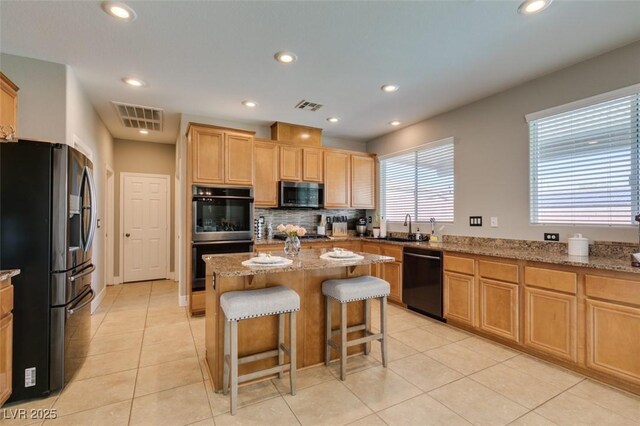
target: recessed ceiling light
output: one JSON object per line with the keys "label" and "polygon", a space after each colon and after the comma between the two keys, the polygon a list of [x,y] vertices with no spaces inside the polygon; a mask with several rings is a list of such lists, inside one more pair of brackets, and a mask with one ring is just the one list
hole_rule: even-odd
{"label": "recessed ceiling light", "polygon": [[400,121],[394,120],[393,122],[392,120],[389,124],[392,126],[398,126],[402,123]]}
{"label": "recessed ceiling light", "polygon": [[299,136],[303,139],[307,139],[311,136],[307,133],[304,133]]}
{"label": "recessed ceiling light", "polygon": [[140,132],[138,133],[145,135],[149,134],[149,131],[144,129],[142,129],[138,131]]}
{"label": "recessed ceiling light", "polygon": [[294,53],[290,52],[282,51],[275,54],[274,57],[278,62],[286,64],[292,63],[296,61],[297,57]]}
{"label": "recessed ceiling light", "polygon": [[331,123],[336,123],[340,121],[340,118],[336,117],[329,117],[325,120]]}
{"label": "recessed ceiling light", "polygon": [[257,102],[249,100],[246,100],[242,102],[243,105],[247,107],[252,108],[256,107],[258,105]]}
{"label": "recessed ceiling light", "polygon": [[133,9],[124,3],[108,1],[103,1],[101,4],[102,9],[108,14],[113,17],[125,21],[132,21],[136,19],[137,15]]}
{"label": "recessed ceiling light", "polygon": [[522,14],[532,14],[540,12],[544,10],[551,4],[553,0],[526,0],[522,2],[518,8],[518,12]]}
{"label": "recessed ceiling light", "polygon": [[146,82],[140,79],[130,77],[126,77],[122,79],[122,81],[129,85],[136,87],[142,87],[146,86]]}
{"label": "recessed ceiling light", "polygon": [[399,86],[398,85],[390,84],[386,84],[381,87],[382,92],[383,91],[389,93],[396,92],[399,88]]}

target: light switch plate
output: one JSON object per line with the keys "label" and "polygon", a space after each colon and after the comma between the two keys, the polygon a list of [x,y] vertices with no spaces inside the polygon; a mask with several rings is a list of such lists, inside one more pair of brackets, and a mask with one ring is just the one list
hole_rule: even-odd
{"label": "light switch plate", "polygon": [[491,217],[491,227],[498,227],[498,217]]}

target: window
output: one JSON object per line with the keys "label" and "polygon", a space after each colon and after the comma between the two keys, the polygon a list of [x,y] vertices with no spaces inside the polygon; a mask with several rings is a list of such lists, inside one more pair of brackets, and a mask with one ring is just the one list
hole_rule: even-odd
{"label": "window", "polygon": [[528,116],[530,135],[530,196],[531,224],[581,224],[604,225],[634,225],[634,217],[640,209],[639,198],[639,159],[640,85]]}
{"label": "window", "polygon": [[426,144],[410,150],[399,153],[381,157],[380,163],[381,183],[381,196],[382,216],[392,222],[399,222],[404,221],[405,216],[408,212],[416,222],[427,222],[433,217],[439,222],[453,222],[454,218],[454,142],[452,137],[444,140]]}

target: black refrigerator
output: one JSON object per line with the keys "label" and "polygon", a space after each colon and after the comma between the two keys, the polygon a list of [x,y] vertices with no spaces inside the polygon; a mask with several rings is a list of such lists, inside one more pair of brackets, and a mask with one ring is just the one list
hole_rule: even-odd
{"label": "black refrigerator", "polygon": [[[95,295],[90,284],[94,268],[91,248],[96,229],[97,215],[92,163],[81,153],[68,145],[21,140],[16,143],[0,143],[0,269],[21,269],[21,274],[13,278],[14,290],[13,368],[12,373],[13,393],[8,401],[17,401],[44,396],[63,387],[80,365],[86,350],[83,343],[89,338],[90,317],[89,306]],[[67,348],[74,343],[73,355]]]}

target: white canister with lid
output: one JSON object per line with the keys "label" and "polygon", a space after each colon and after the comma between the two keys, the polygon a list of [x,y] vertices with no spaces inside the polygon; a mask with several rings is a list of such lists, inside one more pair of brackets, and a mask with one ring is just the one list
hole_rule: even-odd
{"label": "white canister with lid", "polygon": [[568,254],[575,256],[589,256],[589,239],[582,236],[582,234],[576,234],[572,237],[568,238]]}

